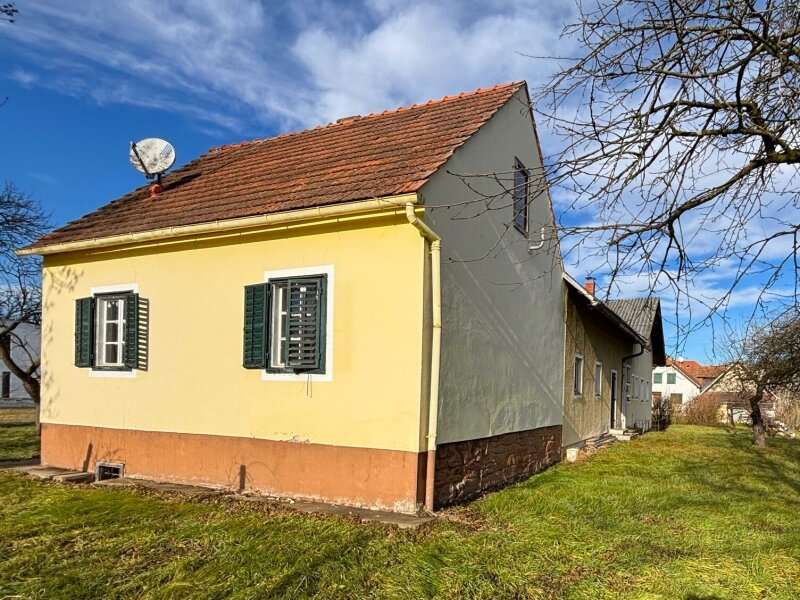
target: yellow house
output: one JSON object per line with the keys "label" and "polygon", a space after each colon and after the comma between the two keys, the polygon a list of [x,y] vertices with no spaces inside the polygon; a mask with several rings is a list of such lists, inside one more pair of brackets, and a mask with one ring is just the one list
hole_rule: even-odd
{"label": "yellow house", "polygon": [[541,158],[525,83],[519,81],[382,113],[348,118],[311,130],[216,148],[164,177],[161,187],[140,188],[47,235],[21,253],[43,255],[42,398],[42,462],[49,465],[177,482],[212,484],[228,488],[407,512],[463,501],[488,488],[528,475],[560,459],[565,316],[560,263],[549,197],[535,180],[541,173]]}

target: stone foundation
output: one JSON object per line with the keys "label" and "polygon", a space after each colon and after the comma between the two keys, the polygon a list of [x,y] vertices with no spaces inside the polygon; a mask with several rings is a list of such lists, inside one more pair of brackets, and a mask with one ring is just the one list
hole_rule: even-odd
{"label": "stone foundation", "polygon": [[437,447],[435,473],[435,502],[436,508],[467,501],[488,490],[495,489],[527,477],[559,461],[561,457],[561,446],[562,426],[559,425],[510,433],[484,438],[444,444]]}

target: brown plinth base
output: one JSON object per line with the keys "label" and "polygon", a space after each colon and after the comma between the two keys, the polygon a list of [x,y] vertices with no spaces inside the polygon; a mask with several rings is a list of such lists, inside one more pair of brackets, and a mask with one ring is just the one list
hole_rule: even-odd
{"label": "brown plinth base", "polygon": [[192,484],[216,485],[235,490],[252,490],[276,496],[305,498],[324,502],[400,512],[414,513],[424,501],[425,453],[421,453],[209,435],[128,430],[44,423],[42,427],[42,464],[83,471],[94,471],[96,461],[123,463],[125,476]]}

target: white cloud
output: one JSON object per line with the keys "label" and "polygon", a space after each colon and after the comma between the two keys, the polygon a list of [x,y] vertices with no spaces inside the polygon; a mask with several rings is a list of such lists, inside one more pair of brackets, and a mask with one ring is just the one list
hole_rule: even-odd
{"label": "white cloud", "polygon": [[17,82],[25,87],[29,87],[38,80],[37,76],[29,71],[22,69],[16,68],[10,73],[9,78]]}
{"label": "white cloud", "polygon": [[253,0],[231,0],[222,4],[211,0],[139,0],[134,3],[110,3],[100,0],[67,5],[55,0],[27,4],[16,25],[3,31],[16,42],[14,49],[46,76],[18,68],[16,78],[27,84],[37,84],[104,103],[115,102],[160,108],[239,132],[260,128],[294,129],[352,114],[374,111],[513,79],[540,80],[552,67],[519,54],[551,54],[566,13],[556,8],[572,4],[567,0],[543,7],[538,2],[503,2],[475,3],[444,0],[437,3],[399,2],[395,0],[368,0],[364,6],[335,3],[264,3]]}
{"label": "white cloud", "polygon": [[377,26],[355,37],[348,31],[338,31],[324,24],[311,27],[300,34],[292,48],[293,53],[309,71],[314,85],[321,93],[311,107],[310,121],[327,121],[346,114],[369,112],[518,78],[538,82],[551,72],[553,65],[532,59],[522,54],[550,54],[557,41],[560,23],[549,18],[548,9],[531,8],[522,3],[466,19],[460,18],[461,5],[446,3],[399,3],[386,0],[371,3],[383,18]]}

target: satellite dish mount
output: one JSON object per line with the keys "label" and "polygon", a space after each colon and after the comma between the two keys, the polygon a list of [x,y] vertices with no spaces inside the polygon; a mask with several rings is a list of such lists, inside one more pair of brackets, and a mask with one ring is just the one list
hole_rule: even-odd
{"label": "satellite dish mount", "polygon": [[[174,148],[168,141],[158,138],[146,138],[136,142],[130,142],[129,159],[134,168],[143,173],[148,180],[156,180],[151,189],[151,196],[160,192],[162,174],[174,164],[176,156]],[[159,188],[154,193],[155,187]]]}

